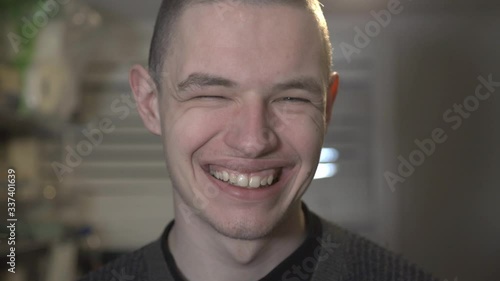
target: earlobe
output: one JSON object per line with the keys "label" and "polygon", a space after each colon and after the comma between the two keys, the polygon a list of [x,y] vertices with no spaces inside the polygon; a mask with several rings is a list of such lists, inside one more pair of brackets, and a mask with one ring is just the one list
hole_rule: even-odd
{"label": "earlobe", "polygon": [[161,123],[159,111],[159,106],[158,93],[154,82],[146,69],[139,65],[134,65],[130,71],[129,78],[130,85],[137,105],[137,109],[147,129],[152,133],[157,135],[161,135]]}
{"label": "earlobe", "polygon": [[339,83],[339,77],[338,73],[335,72],[331,74],[329,86],[327,94],[326,115],[326,119],[327,123],[329,123],[331,118],[333,107],[337,94]]}

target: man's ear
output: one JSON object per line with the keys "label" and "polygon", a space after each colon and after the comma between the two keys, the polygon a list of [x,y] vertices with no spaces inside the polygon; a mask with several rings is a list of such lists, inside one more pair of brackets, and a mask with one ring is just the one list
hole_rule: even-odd
{"label": "man's ear", "polygon": [[327,90],[326,119],[327,124],[329,124],[331,118],[333,107],[334,102],[336,98],[339,84],[339,77],[338,73],[335,72],[331,74],[330,79],[328,90]]}
{"label": "man's ear", "polygon": [[153,79],[145,68],[139,65],[134,65],[130,71],[129,78],[130,85],[136,102],[138,111],[146,127],[150,132],[156,135],[161,135],[161,120],[159,112],[159,101],[158,92]]}

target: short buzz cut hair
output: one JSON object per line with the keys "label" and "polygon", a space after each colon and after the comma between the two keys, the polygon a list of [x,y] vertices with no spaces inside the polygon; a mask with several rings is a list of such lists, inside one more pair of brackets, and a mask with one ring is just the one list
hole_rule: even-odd
{"label": "short buzz cut hair", "polygon": [[149,71],[159,89],[161,84],[164,65],[168,56],[172,52],[171,43],[172,39],[173,41],[176,24],[178,20],[187,7],[195,4],[214,3],[236,3],[259,5],[279,4],[293,6],[307,10],[314,15],[318,25],[324,49],[325,63],[324,68],[327,76],[330,75],[332,64],[332,47],[330,41],[329,34],[325,18],[321,8],[321,3],[317,0],[163,0],[157,16],[149,54]]}

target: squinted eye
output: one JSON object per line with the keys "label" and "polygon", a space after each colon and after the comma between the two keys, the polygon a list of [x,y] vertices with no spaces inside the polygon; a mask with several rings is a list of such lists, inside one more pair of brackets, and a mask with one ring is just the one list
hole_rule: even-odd
{"label": "squinted eye", "polygon": [[200,96],[194,97],[197,99],[225,99],[225,97],[221,96],[217,96],[203,95],[205,96]]}
{"label": "squinted eye", "polygon": [[285,97],[281,99],[282,101],[291,102],[303,103],[307,103],[311,102],[309,100],[304,98],[290,97]]}

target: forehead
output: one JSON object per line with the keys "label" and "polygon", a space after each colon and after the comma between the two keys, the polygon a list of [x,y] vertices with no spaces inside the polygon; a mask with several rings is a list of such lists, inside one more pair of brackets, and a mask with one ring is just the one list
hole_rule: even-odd
{"label": "forehead", "polygon": [[187,76],[192,72],[206,72],[232,78],[238,81],[266,83],[276,79],[286,79],[293,75],[302,75],[317,76],[321,80],[323,60],[320,32],[315,18],[311,12],[291,5],[275,4],[258,5],[244,4],[237,2],[222,2],[207,4],[194,4],[185,10],[177,23],[171,56],[167,65],[168,72],[180,79]]}

